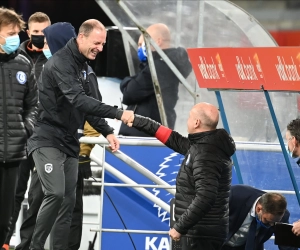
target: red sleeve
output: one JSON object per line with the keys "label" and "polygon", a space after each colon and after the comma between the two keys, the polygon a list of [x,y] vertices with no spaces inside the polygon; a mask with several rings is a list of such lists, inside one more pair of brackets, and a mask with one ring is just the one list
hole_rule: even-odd
{"label": "red sleeve", "polygon": [[168,139],[169,138],[171,133],[172,133],[172,130],[166,127],[161,125],[157,131],[156,130],[155,137],[163,143],[165,144],[165,143]]}

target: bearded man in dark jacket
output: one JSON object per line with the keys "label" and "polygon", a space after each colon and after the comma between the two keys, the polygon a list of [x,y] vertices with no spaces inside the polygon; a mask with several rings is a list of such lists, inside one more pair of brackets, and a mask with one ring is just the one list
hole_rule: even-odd
{"label": "bearded man in dark jacket", "polygon": [[0,63],[1,67],[0,74],[0,91],[1,95],[0,110],[1,115],[0,122],[0,217],[0,246],[2,246],[9,228],[8,224],[13,211],[14,203],[14,198],[18,176],[18,168],[21,161],[26,159],[26,143],[28,138],[32,133],[33,128],[37,112],[37,88],[35,79],[30,62],[22,55],[18,49],[20,43],[19,32],[24,29],[25,23],[22,18],[12,10],[1,7],[0,10],[1,21],[0,30]]}
{"label": "bearded man in dark jacket", "polygon": [[181,239],[182,250],[217,250],[221,248],[226,238],[228,232],[229,218],[229,194],[231,182],[232,164],[231,157],[235,151],[235,143],[229,134],[223,129],[216,129],[218,123],[219,117],[218,109],[213,105],[206,103],[199,103],[191,109],[187,123],[189,136],[185,137],[174,131],[150,119],[136,115],[133,123],[128,124],[157,138],[167,146],[177,152],[185,156],[176,179],[175,214],[176,222],[173,227],[169,232],[171,238],[176,241]]}
{"label": "bearded man in dark jacket", "polygon": [[[141,62],[140,65],[140,72],[134,76],[124,78],[120,84],[120,89],[123,94],[123,103],[128,105],[128,110],[133,110],[135,114],[137,114],[148,117],[160,123],[161,123],[160,115],[154,90],[153,83],[145,51],[143,36],[140,36],[138,43],[138,56]],[[163,103],[169,128],[174,129],[176,118],[175,106],[178,99],[178,93],[179,81],[175,74],[171,70],[165,62],[156,51],[152,51],[153,58],[157,75],[161,90]],[[185,79],[190,73],[192,69],[186,50],[182,47],[174,48],[170,47],[171,37],[169,29],[165,24],[159,23],[151,25],[147,28],[147,32],[156,43],[173,63]],[[124,124],[121,124],[119,135],[130,136],[140,136],[144,137],[149,135],[134,128],[130,128]]]}

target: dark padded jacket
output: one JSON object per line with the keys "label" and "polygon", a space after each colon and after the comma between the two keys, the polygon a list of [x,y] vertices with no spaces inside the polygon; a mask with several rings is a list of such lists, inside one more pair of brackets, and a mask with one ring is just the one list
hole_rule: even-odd
{"label": "dark padded jacket", "polygon": [[178,133],[169,129],[150,119],[136,115],[133,126],[153,136],[155,136],[167,146],[180,154],[185,155],[185,159],[182,163],[176,179],[175,212],[176,222],[174,226],[175,230],[182,234],[191,237],[195,237],[225,241],[228,232],[229,216],[229,193],[231,182],[232,164],[231,157],[235,151],[235,143],[229,134],[223,129],[218,129],[201,133],[189,134],[187,139]]}
{"label": "dark padded jacket", "polygon": [[[84,90],[86,94],[87,95],[96,99],[100,101],[102,101],[102,96],[99,90],[98,82],[97,77],[91,67],[87,64],[86,64],[82,72],[83,78],[85,78],[83,86]],[[114,129],[108,125],[108,124],[104,118],[102,118],[94,116],[86,115],[85,119],[79,128],[78,133],[78,138],[79,138],[84,135],[81,131],[83,131],[84,127],[85,121],[89,121],[90,124],[94,124],[94,126],[98,128],[97,132],[102,133],[105,137],[109,134],[113,134]]]}
{"label": "dark padded jacket", "polygon": [[[54,54],[45,65],[38,82],[39,94],[39,110],[38,117],[32,137],[28,140],[28,147],[29,153],[38,148],[43,147],[55,147],[72,157],[78,157],[79,153],[79,144],[77,130],[80,126],[85,116],[90,115],[105,118],[120,119],[122,115],[123,111],[105,104],[93,98],[86,95],[83,86],[84,81],[81,72],[87,60],[85,56],[79,52],[75,38],[69,41],[66,46]],[[92,120],[87,119],[90,124],[97,130],[101,130],[101,128],[96,127]]]}
{"label": "dark padded jacket", "polygon": [[19,54],[19,49],[18,51],[9,55],[5,54],[0,54],[0,111],[1,115],[0,122],[0,162],[6,162],[17,161],[26,159],[26,142],[28,138],[32,133],[37,113],[37,87],[31,64],[24,56]]}
{"label": "dark padded jacket", "polygon": [[[150,118],[160,123],[161,123],[160,115],[154,90],[153,83],[148,63],[141,63],[141,70],[137,75],[130,77],[126,77],[120,84],[120,88],[123,95],[123,103],[128,105],[128,110],[134,110],[134,113],[140,115]],[[152,52],[155,66],[162,94],[162,97],[168,124],[168,127],[173,129],[175,125],[176,117],[175,109],[174,109],[178,99],[178,92],[179,80],[170,69],[158,53],[154,51]],[[164,52],[185,78],[189,75],[192,69],[186,50],[183,48],[180,47],[176,48],[163,49]],[[119,134],[127,136],[147,136],[146,134],[139,131],[134,128],[131,128],[122,123]]]}
{"label": "dark padded jacket", "polygon": [[43,52],[34,52],[37,56],[35,62],[28,53],[27,51],[27,47],[30,41],[31,40],[27,40],[20,44],[20,54],[24,55],[31,63],[32,65],[33,71],[35,75],[37,81],[43,68],[45,63],[47,62],[47,58],[45,57]]}

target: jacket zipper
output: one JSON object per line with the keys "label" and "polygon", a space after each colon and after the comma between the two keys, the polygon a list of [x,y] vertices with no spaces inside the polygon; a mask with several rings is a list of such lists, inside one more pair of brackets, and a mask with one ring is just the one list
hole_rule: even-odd
{"label": "jacket zipper", "polygon": [[2,77],[3,95],[3,130],[4,144],[3,159],[3,163],[5,163],[7,151],[7,118],[6,101],[6,86],[4,74],[3,62],[1,62],[1,69]]}
{"label": "jacket zipper", "polygon": [[12,74],[11,70],[9,70],[9,74],[10,84],[10,95],[13,96],[13,85],[12,78]]}

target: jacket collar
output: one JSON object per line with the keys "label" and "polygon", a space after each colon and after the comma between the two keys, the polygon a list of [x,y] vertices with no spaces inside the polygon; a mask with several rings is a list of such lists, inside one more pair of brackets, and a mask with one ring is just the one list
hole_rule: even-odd
{"label": "jacket collar", "polygon": [[0,61],[3,62],[7,62],[13,59],[20,53],[20,49],[19,49],[14,52],[10,54],[2,53],[0,53]]}
{"label": "jacket collar", "polygon": [[191,142],[197,142],[201,139],[208,135],[210,135],[216,133],[217,130],[211,130],[213,131],[208,131],[191,134],[188,134],[188,137]]}
{"label": "jacket collar", "polygon": [[71,53],[72,53],[75,60],[76,64],[81,65],[87,61],[88,59],[79,51],[77,43],[76,38],[73,38],[69,40],[66,46],[66,47],[70,49]]}

